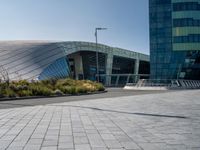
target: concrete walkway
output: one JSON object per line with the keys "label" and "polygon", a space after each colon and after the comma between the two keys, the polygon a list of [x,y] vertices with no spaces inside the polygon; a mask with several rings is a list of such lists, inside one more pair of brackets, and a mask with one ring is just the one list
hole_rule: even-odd
{"label": "concrete walkway", "polygon": [[70,102],[58,103],[43,105],[26,107],[3,109],[0,110],[0,149],[17,150],[25,149],[28,150],[55,150],[74,150],[72,149],[81,150],[191,150],[200,150],[200,90],[194,90],[192,91],[181,91],[157,94],[153,94],[130,96],[115,98],[107,98]]}
{"label": "concrete walkway", "polygon": [[11,108],[21,107],[28,106],[44,105],[49,104],[55,103],[60,103],[72,101],[76,101],[91,100],[105,98],[112,98],[117,97],[132,96],[137,95],[152,94],[164,92],[170,92],[168,91],[143,91],[139,90],[137,91],[129,90],[125,90],[121,88],[106,88],[106,90],[107,92],[99,94],[93,94],[77,96],[67,96],[54,98],[50,98],[30,99],[18,100],[2,101],[0,98],[0,109]]}

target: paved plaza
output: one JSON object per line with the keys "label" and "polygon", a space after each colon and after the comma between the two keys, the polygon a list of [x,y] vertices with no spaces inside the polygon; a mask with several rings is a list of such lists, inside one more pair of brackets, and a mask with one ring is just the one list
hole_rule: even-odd
{"label": "paved plaza", "polygon": [[117,97],[93,99],[78,101],[61,102],[57,103],[55,102],[68,97],[54,98],[55,103],[51,103],[42,105],[26,106],[22,107],[4,108],[0,109],[0,149],[15,150],[41,150],[75,150],[158,150],[200,150],[200,90],[189,90],[187,91],[180,91],[151,94]]}

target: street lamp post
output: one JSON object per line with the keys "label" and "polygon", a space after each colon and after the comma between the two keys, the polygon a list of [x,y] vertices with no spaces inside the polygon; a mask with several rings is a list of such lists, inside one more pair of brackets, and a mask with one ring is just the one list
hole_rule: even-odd
{"label": "street lamp post", "polygon": [[99,81],[99,61],[98,63],[99,59],[98,61],[98,56],[97,43],[98,45],[97,32],[99,30],[105,30],[108,28],[95,28],[95,32],[96,44],[96,73],[98,83]]}

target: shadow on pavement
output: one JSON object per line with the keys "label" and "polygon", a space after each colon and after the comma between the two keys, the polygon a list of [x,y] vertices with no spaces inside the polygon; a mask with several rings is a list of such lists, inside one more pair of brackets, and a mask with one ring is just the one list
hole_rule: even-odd
{"label": "shadow on pavement", "polygon": [[136,115],[147,116],[160,117],[175,118],[184,119],[188,119],[188,117],[175,115],[166,115],[158,114],[144,113],[138,113],[130,112],[120,111],[114,110],[104,109],[93,107],[80,106],[70,105],[52,105],[55,106],[61,106],[76,107],[90,109],[101,111],[113,112],[118,113],[129,114]]}

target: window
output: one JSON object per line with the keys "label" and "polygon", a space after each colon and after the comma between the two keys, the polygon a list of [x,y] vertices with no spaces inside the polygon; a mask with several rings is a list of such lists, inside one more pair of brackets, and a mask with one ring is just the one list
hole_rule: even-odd
{"label": "window", "polygon": [[200,26],[200,20],[196,20],[192,18],[184,18],[180,19],[173,19],[173,25],[174,27],[178,27],[193,26]]}
{"label": "window", "polygon": [[200,34],[190,34],[192,35],[184,36],[177,36],[173,38],[173,42],[176,43],[194,43],[198,42],[196,43],[200,42]]}
{"label": "window", "polygon": [[200,10],[200,4],[197,2],[182,2],[178,3],[173,3],[173,11],[187,11],[196,10]]}

